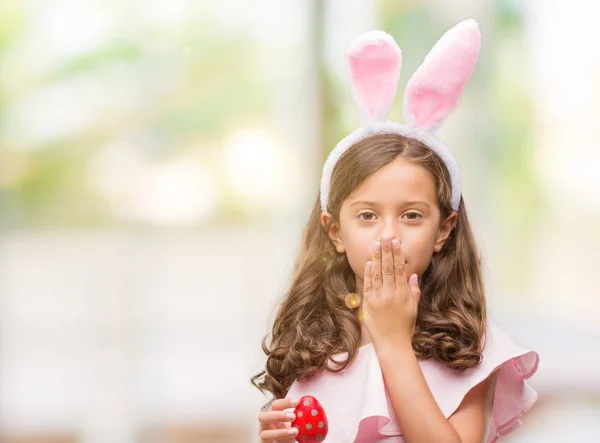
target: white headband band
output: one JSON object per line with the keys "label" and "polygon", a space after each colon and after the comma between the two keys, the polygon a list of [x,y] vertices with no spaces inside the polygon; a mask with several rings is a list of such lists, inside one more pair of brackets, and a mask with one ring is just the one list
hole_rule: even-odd
{"label": "white headband band", "polygon": [[321,208],[323,212],[327,211],[331,175],[335,165],[345,151],[360,140],[375,134],[397,134],[420,141],[437,153],[444,162],[450,174],[452,189],[452,208],[458,212],[461,193],[460,171],[454,158],[446,146],[433,134],[458,104],[463,90],[474,70],[479,56],[481,39],[478,23],[471,18],[457,24],[443,35],[434,46],[407,84],[403,98],[403,113],[406,124],[386,121],[395,99],[402,61],[401,51],[392,36],[379,30],[365,32],[349,43],[346,54],[351,76],[352,93],[359,112],[361,126],[340,141],[330,153],[323,167],[320,191]]}

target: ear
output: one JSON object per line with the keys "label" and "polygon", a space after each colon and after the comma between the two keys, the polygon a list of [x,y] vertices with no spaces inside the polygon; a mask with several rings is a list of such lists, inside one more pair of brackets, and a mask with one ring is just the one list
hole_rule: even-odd
{"label": "ear", "polygon": [[434,252],[436,253],[440,252],[442,248],[450,234],[456,221],[458,217],[457,212],[453,211],[446,219],[442,224],[439,229],[437,237],[434,246]]}
{"label": "ear", "polygon": [[339,225],[334,221],[333,217],[330,213],[326,212],[322,212],[320,220],[322,226],[325,230],[335,247],[338,253],[345,253],[346,251],[344,244],[343,239],[340,232]]}
{"label": "ear", "polygon": [[475,68],[479,56],[481,43],[481,36],[478,23],[473,19],[468,19],[458,23],[441,37],[426,57],[422,64],[408,81],[403,98],[403,116],[408,125],[428,131],[433,132],[438,128],[458,104],[463,90],[470,78]]}
{"label": "ear", "polygon": [[395,99],[402,61],[401,50],[391,35],[379,30],[374,30],[363,33],[349,43],[346,52],[346,56],[350,71],[350,80],[353,96],[358,109],[362,127],[366,126],[372,122],[385,122]]}

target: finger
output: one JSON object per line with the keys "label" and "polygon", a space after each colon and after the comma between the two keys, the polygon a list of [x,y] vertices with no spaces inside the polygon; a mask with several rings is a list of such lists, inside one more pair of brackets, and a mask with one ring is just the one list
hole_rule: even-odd
{"label": "finger", "polygon": [[400,284],[407,281],[405,259],[401,249],[401,241],[395,238],[392,242],[393,257],[394,263],[394,271],[397,284],[397,287],[400,287]]}
{"label": "finger", "polygon": [[260,432],[260,437],[263,442],[271,442],[275,440],[292,441],[294,436],[298,435],[298,430],[295,426],[291,428],[272,430],[265,430]]}
{"label": "finger", "polygon": [[412,274],[409,280],[409,284],[416,303],[418,304],[421,294],[421,290],[418,283],[418,278],[417,274]]}
{"label": "finger", "polygon": [[382,281],[381,258],[381,242],[376,240],[373,252],[372,264],[371,270],[372,286],[372,290],[371,295],[377,296],[381,294],[382,286]]}
{"label": "finger", "polygon": [[271,411],[281,411],[288,408],[294,408],[299,404],[299,400],[298,399],[290,398],[284,398],[280,399],[277,399],[272,402],[271,407]]}
{"label": "finger", "polygon": [[291,412],[275,411],[264,411],[259,413],[259,422],[263,424],[275,423],[286,422],[292,422],[295,418],[295,414]]}
{"label": "finger", "polygon": [[363,299],[366,297],[370,296],[372,292],[372,279],[371,274],[372,262],[368,261],[365,266],[365,270],[363,280]]}
{"label": "finger", "polygon": [[391,239],[388,237],[384,237],[382,243],[382,264],[383,284],[383,288],[386,294],[392,294],[396,287],[395,279],[394,262],[394,258],[392,254]]}

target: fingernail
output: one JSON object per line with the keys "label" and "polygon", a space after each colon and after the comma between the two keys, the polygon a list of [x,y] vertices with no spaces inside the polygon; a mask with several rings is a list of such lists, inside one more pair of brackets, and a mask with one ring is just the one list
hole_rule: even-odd
{"label": "fingernail", "polygon": [[375,252],[380,252],[381,248],[381,244],[380,242],[376,242],[375,245]]}
{"label": "fingernail", "polygon": [[394,249],[398,249],[400,247],[400,243],[397,239],[393,239],[392,241],[392,245]]}
{"label": "fingernail", "polygon": [[298,428],[294,428],[296,427],[293,428],[288,431],[288,435],[296,435],[298,432]]}
{"label": "fingernail", "polygon": [[411,280],[413,284],[417,284],[418,280],[417,274],[413,274],[412,276],[411,274]]}
{"label": "fingernail", "polygon": [[390,240],[390,238],[386,236],[387,237],[383,237],[382,240],[383,243],[388,244]]}
{"label": "fingernail", "polygon": [[287,413],[286,415],[289,420],[294,420],[295,418],[295,414],[293,413]]}
{"label": "fingernail", "polygon": [[292,406],[295,406],[299,404],[299,400],[297,399],[292,399],[290,402]]}

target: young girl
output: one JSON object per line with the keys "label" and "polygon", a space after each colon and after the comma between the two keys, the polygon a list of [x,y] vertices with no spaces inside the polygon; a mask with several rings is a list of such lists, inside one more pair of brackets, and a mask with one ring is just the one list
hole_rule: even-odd
{"label": "young girl", "polygon": [[300,429],[291,426],[299,397],[313,395],[325,411],[329,433],[315,437],[332,443],[371,442],[493,442],[521,424],[520,417],[535,403],[538,394],[524,381],[537,371],[539,354],[514,342],[505,332],[488,319],[478,253],[461,194],[459,169],[452,154],[433,133],[455,107],[476,65],[480,48],[480,31],[475,20],[465,20],[443,35],[408,83],[402,100],[406,125],[386,120],[396,94],[402,54],[392,37],[381,31],[369,31],[353,41],[347,50],[353,93],[361,119],[361,127],[339,142],[324,165],[320,192],[303,235],[301,254],[295,264],[291,287],[283,299],[274,323],[270,347],[263,338],[262,347],[267,356],[266,369],[250,379],[255,387],[274,396],[259,414],[261,442],[293,443]]}

